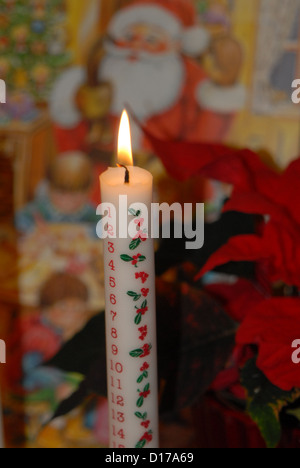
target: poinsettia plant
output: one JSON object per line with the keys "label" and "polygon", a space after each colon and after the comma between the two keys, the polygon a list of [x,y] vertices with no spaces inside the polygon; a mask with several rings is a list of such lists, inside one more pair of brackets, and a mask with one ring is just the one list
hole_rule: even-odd
{"label": "poinsettia plant", "polygon": [[248,412],[258,425],[268,445],[273,448],[278,445],[281,435],[280,421],[283,410],[293,403],[293,409],[288,412],[298,417],[300,405],[300,366],[292,361],[292,343],[300,337],[300,212],[299,208],[300,200],[299,182],[300,178],[300,159],[294,160],[282,174],[266,165],[257,154],[249,150],[237,150],[221,145],[166,141],[159,140],[144,129],[154,151],[161,159],[170,175],[179,180],[186,180],[196,174],[231,184],[233,188],[232,195],[224,207],[224,213],[237,212],[258,216],[254,232],[234,236],[214,251],[201,265],[195,280],[200,280],[205,274],[233,262],[248,262],[253,265],[255,274],[247,278],[238,278],[234,284],[217,284],[209,286],[208,291],[222,301],[230,316],[239,323],[236,339],[236,347],[232,357],[230,367],[221,373],[212,385],[214,389],[231,388],[237,390],[240,382],[246,390]]}

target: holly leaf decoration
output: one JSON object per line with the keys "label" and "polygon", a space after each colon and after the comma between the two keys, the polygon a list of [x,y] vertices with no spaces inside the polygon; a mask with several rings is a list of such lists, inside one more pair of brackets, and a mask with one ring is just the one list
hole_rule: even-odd
{"label": "holly leaf decoration", "polygon": [[147,419],[147,415],[146,411],[145,413],[136,412],[135,415],[136,417],[144,421]]}
{"label": "holly leaf decoration", "polygon": [[141,349],[136,349],[129,353],[131,357],[135,357],[134,358],[142,356],[144,351]]}
{"label": "holly leaf decoration", "polygon": [[129,247],[132,251],[139,247],[139,246],[141,243],[142,242],[140,238],[136,238],[138,239],[131,240],[133,241],[131,242]]}
{"label": "holly leaf decoration", "polygon": [[281,431],[280,414],[282,409],[295,401],[299,398],[300,390],[288,392],[280,389],[272,384],[258,368],[256,364],[256,359],[250,359],[243,369],[241,375],[241,381],[247,392],[248,397],[247,406],[247,410],[252,419],[256,422],[267,444],[268,448],[274,448],[278,446],[281,438]]}
{"label": "holly leaf decoration", "polygon": [[137,401],[136,405],[139,409],[140,408],[143,406],[144,402],[144,397],[141,396]]}
{"label": "holly leaf decoration", "polygon": [[120,257],[123,261],[128,262],[132,262],[133,260],[133,258],[128,255],[121,255]]}
{"label": "holly leaf decoration", "polygon": [[140,325],[142,321],[142,314],[140,313],[136,315],[134,322],[136,325]]}
{"label": "holly leaf decoration", "polygon": [[148,392],[150,388],[150,384],[149,383],[145,385],[147,386],[144,387],[144,392]]}
{"label": "holly leaf decoration", "polygon": [[138,442],[135,448],[144,448],[146,444],[146,440],[144,439],[142,439],[142,440]]}
{"label": "holly leaf decoration", "polygon": [[130,298],[131,296],[136,303],[139,299],[140,299],[142,295],[132,291],[128,291],[127,294]]}

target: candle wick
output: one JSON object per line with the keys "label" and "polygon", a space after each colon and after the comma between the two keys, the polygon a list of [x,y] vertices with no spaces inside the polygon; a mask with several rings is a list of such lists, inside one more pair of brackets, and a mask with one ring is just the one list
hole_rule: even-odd
{"label": "candle wick", "polygon": [[130,174],[128,168],[124,165],[117,164],[118,167],[126,169],[125,170],[125,184],[129,184],[130,180]]}

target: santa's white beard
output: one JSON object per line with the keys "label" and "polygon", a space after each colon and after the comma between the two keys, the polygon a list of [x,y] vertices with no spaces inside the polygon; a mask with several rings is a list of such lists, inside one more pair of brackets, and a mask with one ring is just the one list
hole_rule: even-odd
{"label": "santa's white beard", "polygon": [[183,62],[179,54],[174,52],[163,54],[151,54],[138,52],[136,62],[129,59],[135,53],[131,50],[122,49],[110,44],[106,46],[107,54],[101,64],[99,71],[100,78],[111,82],[114,88],[114,96],[111,110],[113,114],[120,115],[127,103],[140,120],[144,121],[152,116],[157,115],[169,109],[176,103],[180,96],[184,83],[185,70]]}

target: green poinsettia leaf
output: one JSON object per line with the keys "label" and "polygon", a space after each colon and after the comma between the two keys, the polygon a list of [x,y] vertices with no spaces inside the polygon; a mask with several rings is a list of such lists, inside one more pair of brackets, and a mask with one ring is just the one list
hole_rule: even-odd
{"label": "green poinsettia leaf", "polygon": [[289,404],[295,402],[299,397],[299,391],[286,392],[273,385],[259,369],[256,364],[256,359],[251,359],[242,370],[241,381],[247,392],[248,397],[247,410],[249,414],[258,426],[269,448],[276,448],[280,442],[281,434],[280,413],[283,408]]}

